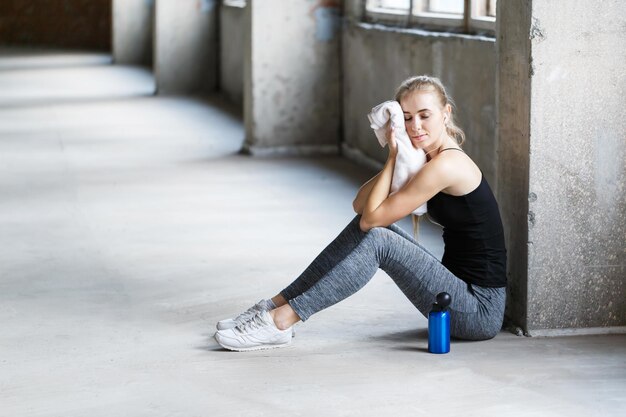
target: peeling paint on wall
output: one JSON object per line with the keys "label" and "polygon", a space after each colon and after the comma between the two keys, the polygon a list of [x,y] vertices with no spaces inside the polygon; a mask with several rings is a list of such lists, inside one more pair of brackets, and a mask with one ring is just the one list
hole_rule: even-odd
{"label": "peeling paint on wall", "polygon": [[214,0],[198,0],[197,5],[197,9],[201,11],[203,13],[209,13],[214,9],[216,1]]}
{"label": "peeling paint on wall", "polygon": [[[612,211],[616,213],[623,212],[624,205],[623,192],[621,185],[626,177],[626,169],[623,161],[625,160],[626,154],[623,144],[623,138],[616,140],[619,136],[611,133],[603,129],[597,129],[595,135],[593,167],[593,173],[595,198],[604,213],[608,213]],[[610,210],[620,206],[620,197],[622,204],[622,210]],[[619,224],[619,219],[615,218],[615,224]]]}
{"label": "peeling paint on wall", "polygon": [[333,40],[341,25],[341,8],[339,2],[335,1],[322,0],[317,5],[312,8],[310,12],[315,20],[316,26],[315,36],[317,40],[327,42]]}
{"label": "peeling paint on wall", "polygon": [[544,31],[541,27],[539,20],[540,19],[534,18],[532,20],[532,25],[530,31],[530,40],[536,41],[538,43],[544,40],[545,40],[546,36],[545,37]]}

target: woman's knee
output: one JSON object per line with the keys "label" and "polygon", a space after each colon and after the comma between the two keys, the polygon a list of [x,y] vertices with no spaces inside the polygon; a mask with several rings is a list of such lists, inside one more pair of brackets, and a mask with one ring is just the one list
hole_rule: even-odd
{"label": "woman's knee", "polygon": [[381,239],[385,237],[385,236],[389,236],[394,234],[394,232],[389,229],[385,227],[379,226],[370,229],[366,232],[366,236],[369,236],[375,239]]}
{"label": "woman's knee", "polygon": [[492,339],[499,333],[501,325],[497,326],[493,323],[485,323],[483,324],[475,322],[468,325],[453,325],[451,328],[451,337],[461,340],[474,341],[482,341]]}
{"label": "woman's knee", "polygon": [[474,333],[466,334],[468,333],[455,334],[451,334],[451,338],[452,337],[459,340],[472,341],[484,341],[492,339],[498,334],[498,331],[494,332],[488,332]]}

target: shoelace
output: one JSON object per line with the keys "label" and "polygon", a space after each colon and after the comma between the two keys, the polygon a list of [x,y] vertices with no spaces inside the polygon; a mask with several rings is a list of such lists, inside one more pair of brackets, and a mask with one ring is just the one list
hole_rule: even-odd
{"label": "shoelace", "polygon": [[240,323],[244,323],[251,319],[253,317],[260,311],[260,307],[256,304],[235,318],[235,321]]}
{"label": "shoelace", "polygon": [[262,327],[267,326],[268,323],[264,320],[260,313],[256,313],[251,319],[236,326],[236,328],[240,333],[244,333],[261,328]]}

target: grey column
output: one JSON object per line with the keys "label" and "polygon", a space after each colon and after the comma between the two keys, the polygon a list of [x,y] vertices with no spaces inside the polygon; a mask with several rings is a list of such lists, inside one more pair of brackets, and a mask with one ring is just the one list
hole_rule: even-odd
{"label": "grey column", "polygon": [[244,113],[246,132],[244,151],[257,155],[268,154],[301,154],[338,153],[340,130],[340,80],[339,73],[341,7],[325,7],[307,0],[248,0],[245,12],[245,25],[248,29],[245,44],[244,69]]}
{"label": "grey column", "polygon": [[248,29],[244,23],[244,9],[245,3],[238,2],[234,3],[233,2],[227,3],[223,2],[220,7],[220,13],[219,17],[220,21],[219,28],[222,45],[219,58],[220,64],[219,82],[221,91],[231,102],[235,104],[241,109],[243,108],[244,54],[244,43],[245,35]]}
{"label": "grey column", "polygon": [[114,62],[118,64],[124,64],[152,66],[153,48],[154,10],[155,5],[154,0],[113,0],[112,45]]}
{"label": "grey column", "polygon": [[626,57],[626,28],[623,24],[624,1],[553,0],[498,1],[498,74],[497,91],[499,160],[498,167],[498,197],[505,225],[509,252],[509,317],[531,335],[579,333],[625,332],[626,322],[626,120],[623,116]]}
{"label": "grey column", "polygon": [[171,94],[201,94],[214,91],[216,87],[218,70],[217,53],[217,24],[218,4],[217,0],[156,0],[155,56],[155,62],[154,69],[158,93]]}

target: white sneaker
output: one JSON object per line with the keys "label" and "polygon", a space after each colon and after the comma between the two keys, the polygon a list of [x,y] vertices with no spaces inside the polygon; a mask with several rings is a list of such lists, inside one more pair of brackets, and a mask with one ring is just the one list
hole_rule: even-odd
{"label": "white sneaker", "polygon": [[239,325],[244,323],[249,320],[255,315],[260,312],[265,311],[270,311],[273,307],[271,300],[264,300],[266,299],[260,301],[256,304],[234,318],[225,319],[218,322],[216,326],[218,330],[224,330],[233,328]]}
{"label": "white sneaker", "polygon": [[292,326],[285,330],[278,329],[268,311],[263,311],[258,313],[251,319],[244,323],[233,328],[217,331],[215,335],[216,341],[223,347],[229,350],[240,351],[249,351],[282,347],[291,344],[292,338]]}

